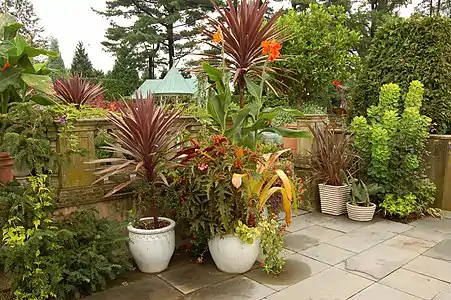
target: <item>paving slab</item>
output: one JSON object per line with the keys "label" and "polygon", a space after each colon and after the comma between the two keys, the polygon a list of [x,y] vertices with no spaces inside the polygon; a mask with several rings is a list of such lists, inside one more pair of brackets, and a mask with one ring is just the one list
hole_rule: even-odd
{"label": "paving slab", "polygon": [[420,256],[415,259],[404,266],[404,268],[427,276],[451,283],[451,262],[446,261],[425,256]]}
{"label": "paving slab", "polygon": [[341,216],[326,222],[322,223],[321,222],[321,226],[328,228],[346,233],[358,229],[362,227],[367,226],[373,222],[368,223],[366,222],[359,222],[351,220],[346,216]]}
{"label": "paving slab", "polygon": [[404,269],[399,269],[381,280],[380,283],[402,291],[415,296],[428,300],[432,299],[442,291],[448,287],[448,284],[442,281],[411,271]]}
{"label": "paving slab", "polygon": [[387,300],[417,300],[422,299],[411,295],[410,295],[398,290],[385,286],[381,284],[376,283],[371,286],[360,292],[348,300],[382,300],[380,299]]}
{"label": "paving slab", "polygon": [[359,253],[382,242],[395,236],[396,234],[392,232],[388,231],[381,231],[380,228],[370,227],[372,225],[360,228],[341,236],[327,242],[329,244],[352,252]]}
{"label": "paving slab", "polygon": [[193,292],[197,290],[211,285],[228,279],[235,276],[234,274],[229,274],[221,272],[217,269],[213,262],[208,261],[202,264],[191,263],[173,270],[168,271],[157,275],[182,292],[186,294]]}
{"label": "paving slab", "polygon": [[402,266],[422,253],[434,245],[434,242],[425,241],[405,236],[399,235],[346,260],[345,265],[346,270],[355,271],[369,275],[376,279],[380,279],[386,276]]}
{"label": "paving slab", "polygon": [[439,293],[433,300],[451,300],[451,285],[449,285],[447,289]]}
{"label": "paving slab", "polygon": [[442,241],[432,248],[423,254],[426,256],[444,260],[451,262],[451,239],[447,239]]}
{"label": "paving slab", "polygon": [[352,256],[356,255],[355,253],[350,251],[339,248],[328,244],[323,243],[316,246],[306,249],[300,253],[304,255],[325,263],[331,265],[335,265],[343,261]]}
{"label": "paving slab", "polygon": [[442,219],[429,217],[410,223],[410,225],[432,229],[445,234],[451,234],[451,218],[446,218]]}
{"label": "paving slab", "polygon": [[304,300],[345,300],[372,284],[373,282],[337,268],[330,268],[307,279],[274,294],[268,297],[268,300],[285,300],[289,299]]}
{"label": "paving slab", "polygon": [[290,250],[294,251],[299,252],[306,249],[325,241],[330,240],[343,234],[342,232],[337,231],[322,227],[318,225],[313,225],[313,226],[288,234],[284,236],[284,247]]}
{"label": "paving slab", "polygon": [[414,237],[420,239],[434,242],[438,243],[442,241],[448,237],[449,236],[451,239],[451,235],[448,235],[435,230],[425,227],[417,226],[407,231],[403,232],[403,235]]}
{"label": "paving slab", "polygon": [[[233,278],[211,286],[199,290],[190,294],[182,299],[189,300],[240,300],[244,299],[253,300],[258,300],[274,293],[275,291],[244,276],[240,276]],[[163,299],[167,298],[160,298]]]}
{"label": "paving slab", "polygon": [[413,226],[397,222],[395,222],[387,220],[382,220],[380,221],[375,223],[368,226],[367,228],[370,230],[383,231],[387,231],[395,233],[402,233],[408,230],[413,228]]}
{"label": "paving slab", "polygon": [[102,292],[96,293],[84,299],[90,300],[103,300],[107,299],[128,300],[152,300],[156,299],[175,300],[182,299],[183,294],[167,283],[163,280],[155,276],[148,276],[147,278],[134,282],[115,287]]}
{"label": "paving slab", "polygon": [[285,229],[290,232],[294,232],[310,227],[314,225],[320,224],[334,219],[333,217],[322,214],[316,212],[312,212],[307,214],[295,217],[292,221],[292,224]]}
{"label": "paving slab", "polygon": [[259,269],[252,270],[244,275],[277,291],[299,282],[308,278],[330,267],[330,266],[299,254],[295,254],[286,258],[286,264],[283,273],[279,275],[271,275]]}

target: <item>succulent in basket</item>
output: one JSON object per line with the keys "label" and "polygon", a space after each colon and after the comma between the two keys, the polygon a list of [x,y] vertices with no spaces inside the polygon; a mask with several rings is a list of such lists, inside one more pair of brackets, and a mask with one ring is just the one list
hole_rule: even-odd
{"label": "succulent in basket", "polygon": [[361,180],[356,180],[352,182],[351,186],[350,203],[357,206],[362,206],[366,207],[373,206],[369,198],[383,192],[383,188],[376,183],[372,183],[367,185]]}

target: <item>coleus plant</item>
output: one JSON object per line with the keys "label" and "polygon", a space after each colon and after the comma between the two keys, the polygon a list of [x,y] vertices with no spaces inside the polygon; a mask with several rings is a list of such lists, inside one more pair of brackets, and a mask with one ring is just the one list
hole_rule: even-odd
{"label": "coleus plant", "polygon": [[20,102],[33,101],[38,104],[45,105],[49,105],[54,103],[52,99],[53,91],[51,78],[47,75],[52,71],[45,67],[45,63],[33,64],[33,58],[41,55],[48,56],[56,56],[57,53],[37,48],[31,47],[18,32],[24,25],[17,23],[15,18],[8,14],[0,14],[0,66],[1,70],[0,75],[0,113],[4,114],[8,112],[9,104],[13,102]]}
{"label": "coleus plant", "polygon": [[[135,175],[130,177],[130,179],[114,187],[105,197],[110,196],[137,181],[143,180],[151,185],[155,185],[160,177],[163,181],[166,181],[160,171],[167,160],[169,153],[172,149],[179,131],[177,121],[181,112],[179,109],[162,107],[156,105],[153,97],[150,93],[145,97],[137,93],[135,101],[130,103],[126,102],[119,109],[119,114],[109,111],[109,120],[116,127],[112,134],[115,139],[115,144],[103,148],[113,152],[121,157],[100,159],[90,162],[90,164],[104,164],[95,174],[100,177],[94,182],[94,184],[117,174]],[[156,206],[155,199],[148,199],[150,204],[150,211],[151,215],[154,219],[154,225],[159,224],[158,213]],[[104,165],[109,162],[113,165]]]}

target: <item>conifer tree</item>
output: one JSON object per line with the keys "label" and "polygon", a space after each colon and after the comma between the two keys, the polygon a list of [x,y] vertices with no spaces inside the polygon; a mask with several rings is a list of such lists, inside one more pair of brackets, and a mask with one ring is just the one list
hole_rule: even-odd
{"label": "conifer tree", "polygon": [[84,77],[95,77],[95,71],[87,53],[82,42],[80,41],[79,41],[76,47],[73,59],[71,66],[71,73],[74,74],[78,74],[83,76]]}

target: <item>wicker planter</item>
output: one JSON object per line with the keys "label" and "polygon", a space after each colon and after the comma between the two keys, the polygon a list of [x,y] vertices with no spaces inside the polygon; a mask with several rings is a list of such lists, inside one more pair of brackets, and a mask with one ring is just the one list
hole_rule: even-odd
{"label": "wicker planter", "polygon": [[364,222],[371,221],[373,218],[375,212],[376,206],[375,204],[371,203],[371,206],[367,207],[364,206],[354,205],[348,202],[346,204],[348,215],[348,216],[351,220]]}
{"label": "wicker planter", "polygon": [[350,188],[348,185],[338,186],[334,186],[322,184],[318,184],[319,192],[320,195],[321,211],[323,213],[334,215],[341,215],[346,213],[346,204],[348,200],[348,196],[350,192]]}

